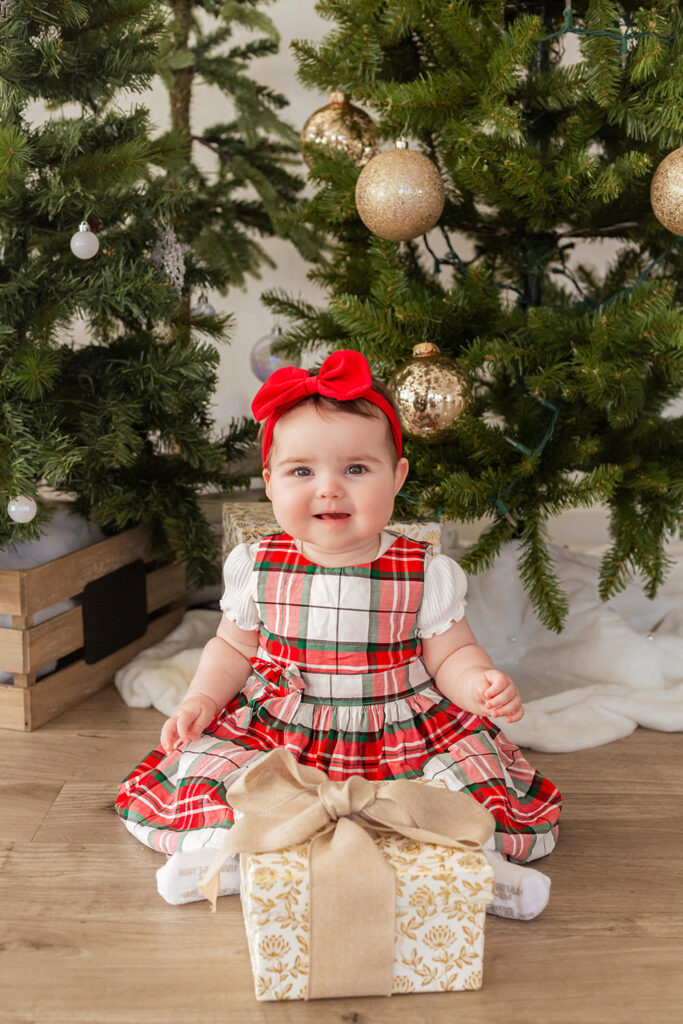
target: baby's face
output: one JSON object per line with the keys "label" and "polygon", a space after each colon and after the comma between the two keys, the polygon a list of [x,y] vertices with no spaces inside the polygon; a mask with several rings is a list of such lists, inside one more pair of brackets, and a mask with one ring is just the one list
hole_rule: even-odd
{"label": "baby's face", "polygon": [[267,493],[273,504],[274,515],[284,531],[304,543],[306,557],[322,564],[358,564],[376,557],[379,535],[391,517],[395,495],[402,485],[408,470],[407,459],[400,459],[395,466],[395,453],[390,446],[384,416],[368,417],[326,410],[323,415],[307,402],[283,415],[275,426],[269,470],[263,470]]}

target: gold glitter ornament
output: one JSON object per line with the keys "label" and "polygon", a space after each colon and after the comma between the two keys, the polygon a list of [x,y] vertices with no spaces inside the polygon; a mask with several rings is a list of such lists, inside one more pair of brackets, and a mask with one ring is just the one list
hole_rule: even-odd
{"label": "gold glitter ornament", "polygon": [[677,236],[683,235],[683,146],[666,156],[658,166],[652,178],[650,196],[653,212],[662,225]]}
{"label": "gold glitter ornament", "polygon": [[[308,118],[301,132],[301,141],[303,146],[309,143],[320,145],[345,152],[358,167],[366,163],[379,151],[379,144],[376,137],[376,126],[371,117],[358,107],[351,103],[343,92],[332,92],[329,104],[317,110]],[[304,148],[304,159],[308,166],[312,166],[314,156]]]}
{"label": "gold glitter ornament", "polygon": [[445,193],[440,173],[434,163],[421,153],[409,150],[406,139],[398,139],[395,149],[380,153],[365,166],[357,181],[355,195],[359,216],[369,230],[380,237],[392,241],[407,241],[426,233],[438,222],[444,207]]}
{"label": "gold glitter ornament", "polygon": [[422,343],[414,346],[412,359],[395,373],[388,384],[396,403],[404,431],[412,437],[424,440],[438,440],[446,433],[465,408],[465,384],[460,371],[452,359],[441,354],[439,347],[432,343]]}

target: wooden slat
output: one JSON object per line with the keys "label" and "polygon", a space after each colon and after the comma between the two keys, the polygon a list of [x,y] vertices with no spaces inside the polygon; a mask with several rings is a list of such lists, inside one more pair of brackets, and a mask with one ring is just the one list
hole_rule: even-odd
{"label": "wooden slat", "polygon": [[81,660],[38,681],[30,690],[29,728],[33,730],[100,690],[110,682],[117,670],[146,648],[158,642],[182,621],[186,609],[180,608],[171,611],[150,624],[145,636],[110,655],[93,665],[88,665]]}
{"label": "wooden slat", "polygon": [[184,562],[176,562],[148,573],[146,579],[147,607],[150,612],[184,598],[187,590],[186,567]]}
{"label": "wooden slat", "polygon": [[21,615],[23,604],[22,600],[24,591],[26,570],[0,570],[0,614]]}
{"label": "wooden slat", "polygon": [[25,572],[26,576],[25,583],[26,588],[24,614],[31,614],[82,592],[86,584],[136,559],[145,558],[147,554],[148,536],[145,527],[137,527],[118,535],[68,554]]}
{"label": "wooden slat", "polygon": [[25,672],[25,656],[24,651],[26,632],[21,630],[5,628],[0,628],[0,671],[11,672]]}
{"label": "wooden slat", "polygon": [[33,627],[28,632],[28,647],[27,652],[28,668],[35,670],[57,659],[78,649],[83,646],[82,608],[78,606]]}
{"label": "wooden slat", "polygon": [[8,685],[0,685],[0,728],[23,731],[28,729],[28,708],[27,689],[18,686]]}
{"label": "wooden slat", "polygon": [[16,730],[33,730],[97,692],[110,682],[117,670],[146,648],[158,642],[182,621],[185,610],[183,606],[174,608],[151,623],[144,637],[115,652],[94,665],[87,665],[82,659],[39,680],[28,689],[15,685],[0,686],[0,728]]}
{"label": "wooden slat", "polygon": [[[15,673],[31,673],[56,660],[81,648],[84,642],[81,606],[69,610],[26,630],[0,628],[0,670]],[[149,613],[182,600],[186,593],[185,564],[178,562],[148,573],[146,580],[147,606]],[[15,676],[15,685],[21,685],[20,681]]]}

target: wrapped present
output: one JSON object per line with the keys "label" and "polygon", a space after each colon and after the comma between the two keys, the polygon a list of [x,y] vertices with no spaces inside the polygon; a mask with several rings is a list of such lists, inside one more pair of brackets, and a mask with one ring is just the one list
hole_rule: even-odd
{"label": "wrapped present", "polygon": [[[493,890],[493,870],[482,853],[464,852],[438,845],[419,843],[396,834],[371,833],[374,843],[395,871],[394,940],[391,994],[481,988],[482,978],[486,905],[491,902]],[[308,843],[272,853],[241,855],[241,883],[242,903],[256,995],[258,1000],[307,999],[309,973],[310,907],[308,877]],[[329,956],[335,956],[333,943]]]}
{"label": "wrapped present", "polygon": [[[224,559],[239,543],[252,543],[267,535],[277,532],[280,528],[273,515],[270,502],[224,502],[223,507],[223,555]],[[392,520],[387,528],[412,539],[431,544],[435,554],[440,552],[442,543],[440,522],[415,519]]]}
{"label": "wrapped present", "polygon": [[289,751],[277,748],[255,763],[230,789],[229,800],[240,816],[200,888],[215,905],[220,866],[237,852],[241,852],[241,896],[257,1000],[324,998],[480,988],[482,983],[485,911],[493,896],[493,872],[480,847],[495,829],[491,814],[467,795],[417,781],[371,782],[356,775],[336,783],[314,768],[300,765]]}

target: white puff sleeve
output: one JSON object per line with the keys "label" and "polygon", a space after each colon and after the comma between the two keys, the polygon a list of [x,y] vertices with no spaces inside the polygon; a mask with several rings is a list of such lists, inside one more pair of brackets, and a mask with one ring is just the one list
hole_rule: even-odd
{"label": "white puff sleeve", "polygon": [[246,630],[253,630],[259,627],[260,621],[255,597],[256,576],[253,570],[254,558],[258,543],[250,545],[243,543],[236,546],[230,553],[225,561],[223,573],[224,581],[224,591],[219,603],[224,614],[240,628]]}
{"label": "white puff sleeve", "polygon": [[450,626],[453,621],[458,621],[464,617],[466,604],[467,578],[463,570],[453,559],[442,553],[432,557],[426,564],[423,594],[416,621],[418,637],[427,638],[444,633]]}

